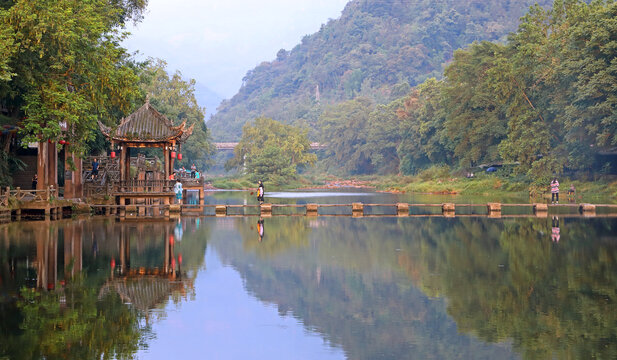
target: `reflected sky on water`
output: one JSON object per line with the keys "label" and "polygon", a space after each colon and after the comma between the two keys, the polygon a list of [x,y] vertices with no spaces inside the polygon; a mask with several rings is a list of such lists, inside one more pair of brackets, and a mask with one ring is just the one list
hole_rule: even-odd
{"label": "reflected sky on water", "polygon": [[410,218],[292,217],[186,218],[165,222],[121,222],[108,218],[0,225],[0,358],[99,358],[105,353],[117,358],[160,359],[178,358],[359,359],[497,359],[610,358],[617,356],[617,219],[611,218]]}

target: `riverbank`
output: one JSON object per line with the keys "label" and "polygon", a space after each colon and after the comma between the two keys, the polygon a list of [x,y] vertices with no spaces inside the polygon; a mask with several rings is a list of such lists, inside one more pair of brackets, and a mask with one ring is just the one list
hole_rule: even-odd
{"label": "riverbank", "polygon": [[[527,181],[489,174],[480,174],[472,178],[448,176],[400,176],[394,175],[384,176],[372,175],[344,179],[334,177],[330,175],[302,177],[286,184],[265,184],[268,191],[285,190],[364,188],[373,189],[381,192],[464,195],[490,196],[506,199],[514,197],[519,198],[530,198],[530,201],[538,201],[550,197],[547,181],[546,186],[533,184]],[[617,203],[617,179],[610,177],[603,177],[593,181],[577,180],[566,178],[560,178],[562,199],[567,197],[570,186],[574,184],[575,190],[574,201],[579,202],[610,203]],[[211,184],[214,189],[254,190],[257,186],[245,177],[240,178],[229,178],[213,179]]]}

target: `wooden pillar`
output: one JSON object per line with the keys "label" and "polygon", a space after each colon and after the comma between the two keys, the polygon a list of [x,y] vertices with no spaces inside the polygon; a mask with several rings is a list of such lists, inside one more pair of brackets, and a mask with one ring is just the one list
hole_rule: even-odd
{"label": "wooden pillar", "polygon": [[125,161],[125,156],[126,146],[122,146],[120,151],[118,155],[119,161],[120,181],[125,181],[126,179],[126,177],[124,173],[125,169],[124,165]]}
{"label": "wooden pillar", "polygon": [[170,236],[168,227],[165,227],[164,234],[164,245],[165,243],[164,250],[164,266],[163,270],[165,274],[169,274],[170,254],[170,247],[169,240]]}
{"label": "wooden pillar", "polygon": [[58,154],[56,145],[55,141],[47,144],[48,152],[47,150],[48,156],[48,178],[47,176],[48,185],[53,185],[56,190],[58,187],[58,174],[57,170],[58,164]]}
{"label": "wooden pillar", "polygon": [[67,199],[76,198],[75,194],[74,177],[76,172],[71,170],[70,161],[73,160],[73,154],[68,151],[67,147],[65,147],[64,156],[64,178],[65,182],[64,189],[64,198]]}
{"label": "wooden pillar", "polygon": [[[80,273],[82,269],[82,232],[81,225],[66,227],[64,231],[64,263],[67,268],[65,270],[65,274],[70,275],[71,278]],[[67,267],[72,264],[71,268]]]}
{"label": "wooden pillar", "polygon": [[83,180],[82,176],[83,168],[83,160],[81,157],[73,155],[73,160],[76,168],[73,174],[74,198],[83,198]]}
{"label": "wooden pillar", "polygon": [[165,180],[168,180],[171,173],[170,172],[169,163],[170,155],[167,147],[166,145],[163,149],[164,155],[163,154],[164,160],[164,170]]}
{"label": "wooden pillar", "polygon": [[37,186],[37,190],[45,190],[47,187],[47,177],[48,173],[47,166],[48,165],[47,158],[48,157],[47,152],[48,148],[47,147],[47,141],[43,141],[38,143],[37,164],[37,173],[38,179]]}
{"label": "wooden pillar", "polygon": [[124,155],[125,157],[124,161],[125,171],[125,179],[123,180],[127,180],[127,181],[131,179],[130,174],[130,156],[131,150],[130,152],[130,147],[126,146],[125,147]]}
{"label": "wooden pillar", "polygon": [[[204,205],[205,203],[205,192],[203,187],[202,185],[199,191],[199,203],[200,205]],[[203,208],[200,209],[203,210]]]}

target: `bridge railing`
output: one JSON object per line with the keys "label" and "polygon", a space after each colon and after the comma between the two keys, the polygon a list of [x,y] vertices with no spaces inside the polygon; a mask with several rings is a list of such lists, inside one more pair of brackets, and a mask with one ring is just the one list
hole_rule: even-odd
{"label": "bridge railing", "polygon": [[12,199],[19,202],[32,201],[44,201],[56,199],[59,197],[59,192],[57,188],[51,186],[46,189],[42,190],[24,190],[19,187],[12,190],[8,187],[0,190],[0,206],[5,207],[9,206]]}
{"label": "bridge railing", "polygon": [[126,181],[119,181],[113,183],[113,192],[120,193],[164,193],[173,192],[175,181],[171,180],[128,180]]}

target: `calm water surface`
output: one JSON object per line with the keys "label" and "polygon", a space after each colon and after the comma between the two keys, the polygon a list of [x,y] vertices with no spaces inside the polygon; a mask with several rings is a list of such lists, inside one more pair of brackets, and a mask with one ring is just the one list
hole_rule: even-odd
{"label": "calm water surface", "polygon": [[112,358],[163,359],[411,359],[617,359],[617,218],[423,218],[279,217],[267,218],[249,217],[221,218],[205,217],[162,222],[119,222],[112,218],[20,223],[0,225],[0,359],[100,359],[103,355]]}

